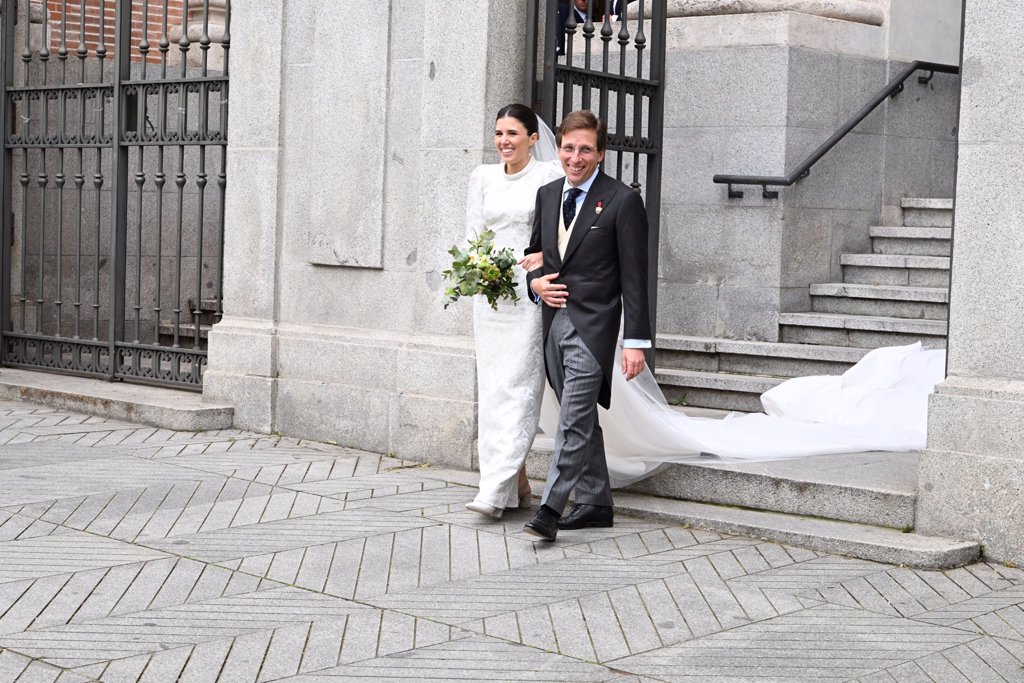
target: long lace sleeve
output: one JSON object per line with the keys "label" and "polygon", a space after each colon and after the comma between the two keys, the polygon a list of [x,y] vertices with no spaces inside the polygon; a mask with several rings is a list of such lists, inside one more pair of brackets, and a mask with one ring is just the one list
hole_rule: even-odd
{"label": "long lace sleeve", "polygon": [[466,207],[466,241],[475,239],[485,230],[484,207],[484,199],[485,167],[481,165],[476,168],[471,175],[469,180]]}

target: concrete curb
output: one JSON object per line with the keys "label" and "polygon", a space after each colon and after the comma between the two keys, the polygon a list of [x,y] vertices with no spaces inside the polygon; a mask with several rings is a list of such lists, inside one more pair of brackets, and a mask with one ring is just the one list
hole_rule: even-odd
{"label": "concrete curb", "polygon": [[177,431],[201,431],[232,428],[233,407],[226,404],[203,403],[202,394],[179,390],[61,375],[10,368],[3,368],[0,372],[0,397],[38,403],[62,410],[73,411],[106,418],[140,423]]}

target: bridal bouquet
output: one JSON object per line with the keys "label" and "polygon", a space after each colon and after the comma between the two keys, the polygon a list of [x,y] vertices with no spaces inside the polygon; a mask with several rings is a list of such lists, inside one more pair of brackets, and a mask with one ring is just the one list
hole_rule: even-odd
{"label": "bridal bouquet", "polygon": [[455,245],[448,251],[453,257],[451,268],[442,272],[449,284],[445,291],[447,299],[444,308],[461,298],[481,294],[485,296],[492,309],[497,310],[498,299],[507,299],[516,303],[520,298],[515,290],[517,284],[514,280],[515,268],[518,260],[511,248],[495,250],[493,242],[495,232],[488,230],[480,234],[476,240],[470,240],[467,249],[461,249]]}

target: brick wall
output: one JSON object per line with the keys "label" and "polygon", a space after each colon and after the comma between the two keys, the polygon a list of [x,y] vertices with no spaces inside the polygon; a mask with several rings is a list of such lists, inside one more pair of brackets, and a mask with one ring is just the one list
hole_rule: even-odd
{"label": "brick wall", "polygon": [[[79,45],[82,27],[83,3],[84,17],[85,43],[91,57],[100,43],[100,26],[101,8],[103,15],[103,37],[108,59],[113,58],[114,42],[114,0],[47,0],[50,29],[50,48],[52,53],[59,49],[63,31],[65,32],[67,48],[73,56]],[[150,44],[147,59],[149,63],[160,63],[159,42],[163,33],[164,12],[166,7],[168,40],[172,43],[167,59],[174,60],[178,51],[170,35],[175,28],[180,32],[186,0],[149,0],[147,15],[143,16],[143,0],[134,0],[132,22],[132,61],[142,61],[142,56],[139,48],[144,32]],[[64,10],[66,4],[67,10],[65,17]]]}

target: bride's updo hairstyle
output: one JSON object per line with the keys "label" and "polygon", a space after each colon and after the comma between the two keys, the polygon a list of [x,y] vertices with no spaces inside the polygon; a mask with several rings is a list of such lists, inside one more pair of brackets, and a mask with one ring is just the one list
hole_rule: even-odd
{"label": "bride's updo hairstyle", "polygon": [[518,103],[514,103],[501,108],[496,115],[496,120],[507,117],[514,118],[522,124],[526,130],[528,137],[538,133],[538,120],[536,115],[528,106]]}

